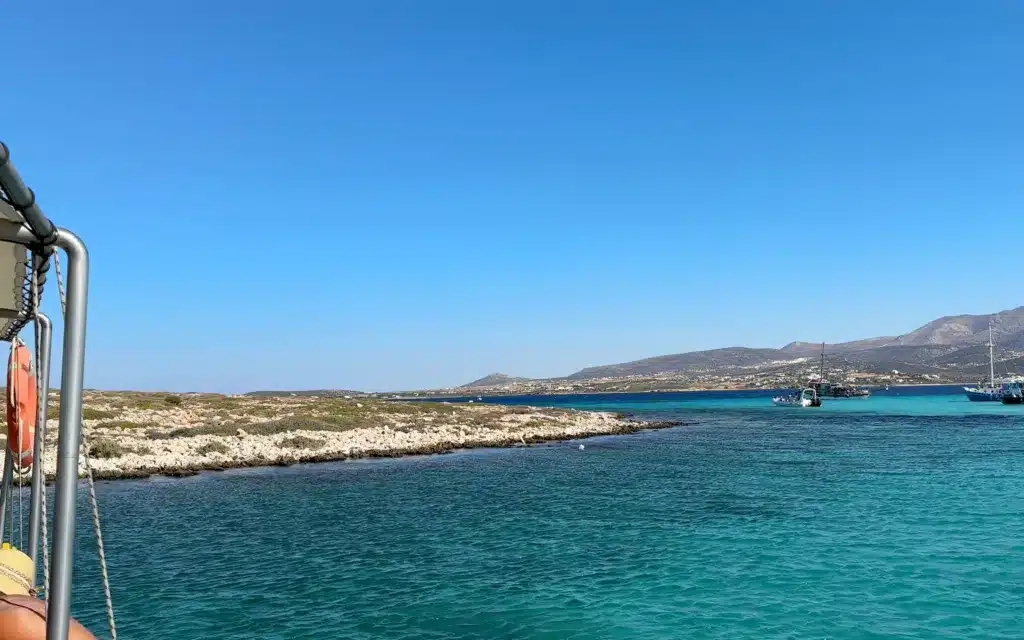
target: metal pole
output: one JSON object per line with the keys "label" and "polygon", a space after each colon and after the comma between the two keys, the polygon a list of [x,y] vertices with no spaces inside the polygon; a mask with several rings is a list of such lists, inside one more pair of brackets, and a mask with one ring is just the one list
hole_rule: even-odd
{"label": "metal pole", "polygon": [[46,314],[38,313],[36,321],[39,332],[39,341],[37,345],[37,353],[38,365],[36,373],[40,384],[40,394],[33,451],[33,461],[30,510],[29,553],[34,567],[32,577],[34,586],[36,581],[39,565],[37,561],[41,528],[43,501],[43,494],[45,490],[45,476],[43,470],[43,454],[47,421],[50,363],[52,340],[52,323]]}
{"label": "metal pole", "polygon": [[7,242],[11,242],[28,246],[38,242],[38,239],[27,226],[12,222],[3,221],[0,224],[0,240]]}
{"label": "metal pole", "polygon": [[68,258],[67,287],[62,363],[60,415],[54,518],[53,551],[51,562],[51,581],[47,606],[47,640],[68,640],[71,597],[76,499],[82,409],[89,260],[85,245],[76,235],[64,229],[58,229],[57,245],[65,250]]}
{"label": "metal pole", "polygon": [[13,484],[13,458],[8,445],[5,449],[5,454],[3,472],[0,478],[0,541],[3,541],[5,527],[7,523],[8,505]]}
{"label": "metal pole", "polygon": [[[41,239],[46,239],[57,231],[53,224],[39,207],[35,200],[35,196],[31,189],[25,185],[16,169],[10,161],[9,150],[4,143],[0,141],[0,184],[8,196],[11,202],[25,220],[31,231]],[[44,256],[48,258],[52,250],[47,247],[44,251]]]}
{"label": "metal pole", "polygon": [[994,345],[992,331],[992,324],[990,319],[989,324],[989,338],[990,358],[990,388],[995,388],[994,381]]}

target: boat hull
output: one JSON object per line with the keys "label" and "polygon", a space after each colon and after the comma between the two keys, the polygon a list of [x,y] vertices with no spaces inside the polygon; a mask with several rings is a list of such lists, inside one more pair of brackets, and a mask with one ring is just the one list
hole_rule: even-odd
{"label": "boat hull", "polygon": [[835,399],[842,399],[865,398],[870,397],[871,393],[868,389],[860,389],[855,386],[840,385],[838,384],[834,385],[827,382],[815,382],[810,385],[816,391],[816,395],[820,398]]}
{"label": "boat hull", "polygon": [[785,407],[802,408],[816,406],[820,406],[820,401],[818,404],[814,404],[812,400],[804,399],[799,399],[793,400],[774,398],[772,403],[776,406]]}
{"label": "boat hull", "polygon": [[969,401],[976,402],[998,402],[1002,399],[1003,393],[999,390],[982,390],[965,388],[964,391]]}
{"label": "boat hull", "polygon": [[799,395],[777,396],[771,400],[775,406],[802,408],[813,407],[821,407],[821,400],[816,394],[813,389],[808,388],[802,391]]}

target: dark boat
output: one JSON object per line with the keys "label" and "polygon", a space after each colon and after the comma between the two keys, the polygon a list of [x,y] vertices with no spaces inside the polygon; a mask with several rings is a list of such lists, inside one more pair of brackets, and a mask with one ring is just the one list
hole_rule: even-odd
{"label": "dark boat", "polygon": [[1016,381],[1003,385],[1003,392],[1000,398],[1001,404],[1024,404],[1024,390],[1021,383]]}
{"label": "dark boat", "polygon": [[815,382],[810,385],[816,389],[820,397],[837,399],[840,398],[853,398],[866,397],[870,396],[870,391],[866,389],[861,389],[853,385],[849,385],[833,384],[825,382]]}
{"label": "dark boat", "polygon": [[817,398],[841,399],[846,398],[862,398],[869,397],[871,393],[868,389],[861,389],[853,385],[834,384],[824,381],[825,344],[823,342],[821,357],[821,369],[818,382],[811,382],[809,386],[815,390]]}

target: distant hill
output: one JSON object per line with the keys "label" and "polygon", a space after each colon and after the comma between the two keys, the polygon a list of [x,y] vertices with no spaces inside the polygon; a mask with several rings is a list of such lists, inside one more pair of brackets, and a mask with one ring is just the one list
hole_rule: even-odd
{"label": "distant hill", "polygon": [[773,360],[784,360],[793,358],[777,349],[761,349],[741,347],[732,347],[705,351],[701,351],[655,357],[626,363],[586,368],[569,376],[569,380],[579,380],[637,375],[654,375],[662,373],[691,371],[701,369],[716,369],[726,367],[758,366]]}
{"label": "distant hill", "polygon": [[[842,343],[826,344],[826,353],[843,353],[885,346],[897,343],[898,337],[877,337]],[[802,355],[811,354],[820,354],[822,347],[822,343],[800,342],[793,342],[780,349],[785,352]]]}
{"label": "distant hill", "polygon": [[901,337],[901,343],[907,345],[962,345],[980,343],[986,343],[988,339],[988,327],[991,320],[994,336],[997,344],[1004,343],[1003,338],[1013,339],[1024,333],[1024,307],[1017,308],[993,314],[947,316],[931,322],[908,334]]}
{"label": "distant hill", "polygon": [[494,373],[461,386],[460,388],[474,388],[495,386],[529,381],[529,378],[515,377],[500,373]]}
{"label": "distant hill", "polygon": [[[992,314],[947,316],[930,322],[911,332],[900,336],[886,336],[826,345],[825,350],[829,364],[844,365],[869,371],[887,371],[893,369],[916,373],[934,373],[951,369],[973,373],[987,370],[988,323],[992,323],[997,359],[1006,360],[996,370],[1017,371],[1016,362],[1024,355],[1018,352],[1024,349],[1024,306],[1014,309]],[[821,351],[821,343],[799,341],[788,344],[780,349],[733,347],[660,356],[618,364],[590,367],[569,375],[567,379],[576,381],[606,378],[696,372],[724,372],[781,365],[799,358],[815,358]]]}
{"label": "distant hill", "polygon": [[344,390],[322,389],[320,390],[261,390],[248,392],[242,395],[254,397],[287,397],[291,396],[302,397],[337,397],[352,396],[352,397],[369,395],[365,392],[360,391]]}

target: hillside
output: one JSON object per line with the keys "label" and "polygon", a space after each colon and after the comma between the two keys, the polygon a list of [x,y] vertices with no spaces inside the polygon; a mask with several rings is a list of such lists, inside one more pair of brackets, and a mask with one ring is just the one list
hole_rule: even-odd
{"label": "hillside", "polygon": [[703,369],[718,369],[728,367],[738,367],[761,366],[774,361],[792,360],[793,356],[778,349],[761,349],[741,347],[726,348],[662,356],[619,364],[586,368],[567,377],[570,380],[581,380],[599,378],[647,375]]}
{"label": "hillside", "polygon": [[[996,374],[1019,372],[1024,358],[1024,306],[991,314],[945,316],[932,321],[906,334],[868,338],[824,346],[828,367],[839,371],[885,373],[895,370],[921,376],[936,376],[943,379],[957,379],[982,375],[988,371],[988,328],[991,321],[996,349]],[[821,352],[821,342],[794,341],[781,348],[732,347],[665,355],[622,363],[589,367],[561,378],[537,382],[496,373],[462,387],[494,387],[542,382],[548,384],[584,384],[598,380],[662,377],[691,378],[713,376],[734,377],[759,372],[805,372],[817,362]]]}
{"label": "hillside", "polygon": [[530,379],[510,376],[502,373],[494,373],[474,381],[461,386],[460,388],[468,389],[472,388],[487,387],[525,382]]}
{"label": "hillside", "polygon": [[908,334],[901,336],[901,343],[908,345],[963,345],[987,342],[989,321],[991,321],[997,344],[1006,342],[1006,338],[1014,339],[1024,335],[1024,307],[1017,308],[993,314],[947,316],[931,322]]}
{"label": "hillside", "polygon": [[[897,342],[898,337],[887,336],[826,345],[826,353],[844,353],[886,346]],[[784,352],[803,355],[821,353],[822,346],[820,342],[793,342],[780,349]]]}
{"label": "hillside", "polygon": [[[991,320],[998,356],[1002,359],[1012,359],[1019,356],[1018,350],[1024,349],[1024,306],[992,314],[947,316],[928,323],[910,333],[894,337],[877,337],[824,346],[829,365],[871,371],[905,370],[909,372],[937,374],[953,369],[973,372],[982,365],[987,366],[988,327]],[[611,365],[586,368],[567,377],[574,380],[710,371],[724,373],[745,368],[768,368],[780,366],[797,358],[815,359],[821,352],[821,342],[791,342],[780,349],[763,349],[736,347],[668,355]]]}

